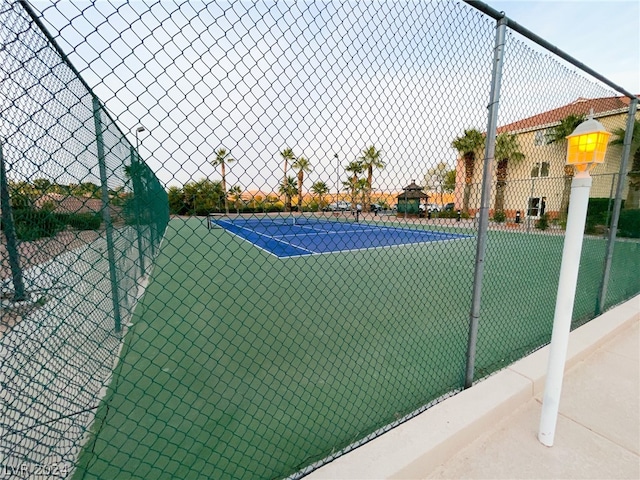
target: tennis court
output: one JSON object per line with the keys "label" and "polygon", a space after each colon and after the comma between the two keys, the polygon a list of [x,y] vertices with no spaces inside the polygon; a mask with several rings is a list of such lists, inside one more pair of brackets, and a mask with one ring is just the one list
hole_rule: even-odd
{"label": "tennis court", "polygon": [[357,217],[348,214],[336,219],[309,215],[267,216],[260,217],[256,216],[231,218],[226,216],[209,216],[208,221],[210,227],[218,226],[233,234],[274,255],[281,258],[318,254],[424,243],[456,240],[470,237],[470,235],[431,230],[405,228],[401,226],[357,221]]}
{"label": "tennis court", "polygon": [[[225,229],[208,230],[201,219],[175,219],[170,222],[147,291],[136,309],[113,379],[99,408],[74,479],[122,478],[284,478],[461,386],[464,376],[475,247],[474,237],[452,241],[415,243],[399,248],[378,248],[279,258]],[[483,377],[549,341],[561,254],[564,237],[495,231],[490,233],[478,348],[477,375]],[[592,315],[605,249],[603,239],[585,240],[574,319]],[[636,287],[640,244],[621,241],[616,247],[612,277],[624,287],[614,289],[620,297]],[[474,232],[449,227],[451,233],[469,235]],[[507,304],[516,304],[520,315],[513,315]]]}

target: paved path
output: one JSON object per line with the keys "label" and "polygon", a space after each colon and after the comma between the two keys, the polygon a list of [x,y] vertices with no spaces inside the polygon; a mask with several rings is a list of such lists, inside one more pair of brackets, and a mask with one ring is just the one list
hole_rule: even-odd
{"label": "paved path", "polygon": [[498,424],[494,430],[476,440],[424,478],[474,479],[640,479],[640,322],[637,318],[632,326],[620,333],[590,356],[572,368],[565,376],[554,445],[550,448],[543,446],[536,438],[540,416],[542,396],[537,396]]}

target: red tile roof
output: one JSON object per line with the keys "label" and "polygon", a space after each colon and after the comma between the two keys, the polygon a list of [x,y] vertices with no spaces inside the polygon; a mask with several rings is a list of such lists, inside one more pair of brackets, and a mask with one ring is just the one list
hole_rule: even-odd
{"label": "red tile roof", "polygon": [[592,99],[580,98],[567,105],[551,110],[505,125],[498,127],[497,133],[536,129],[545,125],[551,125],[556,124],[569,115],[588,115],[592,108],[595,115],[616,111],[628,107],[630,100],[628,97],[605,97]]}

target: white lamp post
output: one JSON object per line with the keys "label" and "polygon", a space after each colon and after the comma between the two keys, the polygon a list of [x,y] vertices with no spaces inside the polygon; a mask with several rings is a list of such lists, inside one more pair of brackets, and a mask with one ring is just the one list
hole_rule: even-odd
{"label": "white lamp post", "polygon": [[567,164],[574,166],[576,173],[572,179],[570,199],[557,296],[547,373],[538,438],[541,443],[547,446],[553,445],[564,371],[582,247],[588,202],[592,179],[589,172],[597,165],[604,162],[608,139],[610,135],[598,121],[593,120],[593,110],[588,119],[577,127],[572,134],[568,136]]}

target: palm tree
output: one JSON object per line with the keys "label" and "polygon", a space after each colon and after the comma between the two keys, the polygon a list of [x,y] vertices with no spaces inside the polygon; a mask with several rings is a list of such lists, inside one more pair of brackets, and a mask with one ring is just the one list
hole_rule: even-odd
{"label": "palm tree", "polygon": [[284,161],[284,170],[283,183],[286,183],[287,177],[287,173],[289,162],[293,162],[295,160],[295,156],[293,151],[292,149],[287,147],[282,151],[280,153],[281,156]]}
{"label": "palm tree", "polygon": [[[559,124],[552,128],[549,134],[547,144],[557,143],[555,144],[563,143],[566,147],[566,137],[572,133],[578,125],[585,121],[585,115],[577,115],[571,114],[561,120]],[[560,207],[560,214],[562,219],[566,220],[568,211],[572,180],[574,173],[573,166],[569,165],[565,162],[564,171],[564,183]]]}
{"label": "palm tree", "polygon": [[279,193],[285,196],[285,212],[291,212],[291,201],[292,197],[298,193],[296,186],[296,178],[289,176],[279,185]]}
{"label": "palm tree", "polygon": [[229,212],[226,182],[226,172],[225,165],[234,161],[235,161],[231,156],[230,152],[228,152],[225,148],[221,148],[216,151],[216,158],[213,160],[211,162],[214,167],[220,166],[221,172],[222,182],[221,182],[224,195],[225,212],[228,216]]}
{"label": "palm tree", "polygon": [[322,209],[325,207],[325,201],[324,196],[329,192],[329,188],[325,182],[319,181],[314,183],[311,187],[312,192],[319,197],[319,208]]}
{"label": "palm tree", "polygon": [[303,185],[304,177],[304,173],[307,172],[307,173],[311,171],[311,167],[309,161],[303,157],[299,157],[292,165],[292,169],[297,170],[297,178],[298,182],[297,186],[298,194],[298,212],[302,212]]}
{"label": "palm tree", "polygon": [[[629,176],[627,197],[625,201],[625,209],[636,209],[640,208],[640,120],[635,120],[633,128],[629,155],[633,157],[631,169],[627,175]],[[623,145],[626,132],[624,128],[617,128],[612,132],[615,137],[610,143],[614,145]]]}
{"label": "palm tree", "polygon": [[343,182],[346,191],[351,191],[351,202],[354,207],[356,203],[356,188],[359,180],[358,175],[364,171],[363,164],[359,161],[351,161],[345,169],[348,172],[353,173],[352,177],[345,182]]}
{"label": "palm tree", "polygon": [[[435,191],[436,195],[439,195],[440,199],[439,203],[443,205],[443,196],[445,189],[445,183],[447,175],[450,174],[451,170],[449,166],[444,162],[438,162],[435,166],[428,169],[424,178],[424,188],[427,194],[428,192]],[[455,186],[455,170],[453,170],[454,174],[454,188]]]}
{"label": "palm tree", "polygon": [[234,202],[234,206],[236,207],[236,211],[238,215],[241,201],[241,195],[242,191],[240,187],[236,185],[231,188],[228,193],[231,195]]}
{"label": "palm tree", "polygon": [[373,168],[382,169],[385,167],[385,163],[380,159],[382,152],[376,149],[375,146],[371,146],[364,150],[363,151],[362,156],[358,159],[363,169],[367,169],[367,187],[366,187],[363,211],[369,211],[371,199]]}
{"label": "palm tree", "polygon": [[495,147],[495,158],[497,161],[497,166],[496,170],[497,182],[494,207],[494,213],[504,211],[504,199],[507,181],[508,169],[509,163],[520,163],[526,156],[522,153],[516,134],[502,133],[497,136]]}
{"label": "palm tree", "polygon": [[366,193],[367,187],[367,182],[365,178],[359,179],[355,176],[345,181],[342,182],[344,190],[345,191],[350,193],[351,201],[351,210],[353,211],[357,210],[357,205],[358,195],[362,194],[363,198]]}
{"label": "palm tree", "polygon": [[463,201],[463,211],[468,214],[469,202],[475,167],[476,155],[484,146],[485,137],[483,133],[476,129],[469,129],[464,131],[464,135],[455,139],[452,143],[452,147],[458,151],[464,160],[465,168],[465,183]]}

